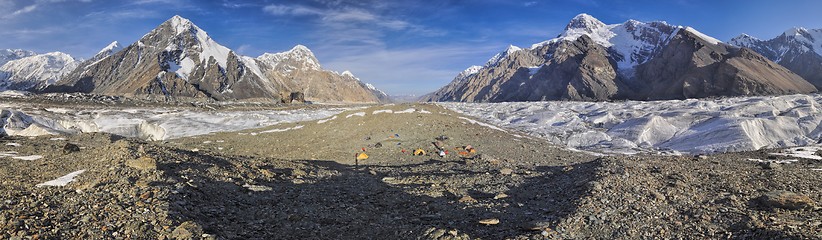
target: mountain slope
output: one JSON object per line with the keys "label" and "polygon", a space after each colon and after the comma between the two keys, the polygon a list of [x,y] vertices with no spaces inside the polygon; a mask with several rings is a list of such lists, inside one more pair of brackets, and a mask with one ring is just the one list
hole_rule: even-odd
{"label": "mountain slope", "polygon": [[794,72],[813,84],[818,88],[822,88],[822,29],[791,28],[779,36],[769,40],[761,40],[745,34],[739,36],[732,39],[729,43],[736,46],[749,48]]}
{"label": "mountain slope", "polygon": [[677,33],[665,47],[646,64],[639,67],[637,71],[637,77],[647,83],[648,88],[639,91],[645,92],[645,98],[654,100],[661,99],[669,99],[700,98],[718,96],[774,95],[781,94],[805,93],[817,91],[815,87],[797,75],[749,49],[743,48],[737,48],[706,37],[692,28],[686,28]]}
{"label": "mountain slope", "polygon": [[[644,23],[632,20],[619,24],[607,25],[587,14],[580,14],[571,20],[562,34],[555,38],[533,45],[529,48],[506,51],[493,57],[485,66],[479,68],[473,67],[460,74],[449,84],[422,99],[428,101],[457,101],[480,102],[560,100],[589,100],[597,101],[619,99],[680,99],[694,97],[805,93],[817,90],[798,76],[756,53],[731,46],[688,27],[673,26],[663,22]],[[713,88],[732,88],[726,90]],[[699,80],[699,86],[693,86]]]}
{"label": "mountain slope", "polygon": [[15,60],[26,57],[37,55],[36,52],[19,49],[0,49],[0,66],[1,66],[8,62],[8,61]]}
{"label": "mountain slope", "polygon": [[64,75],[74,70],[80,63],[68,54],[57,52],[40,54],[9,61],[0,67],[0,90],[10,89],[11,90],[32,90],[36,88],[42,88],[51,84],[58,80]]}
{"label": "mountain slope", "polygon": [[[276,54],[265,54],[257,59],[240,55],[214,41],[206,32],[188,20],[179,16],[174,16],[144,36],[136,42],[113,54],[116,43],[96,56],[94,61],[87,61],[53,87],[49,87],[48,91],[68,91],[94,93],[98,94],[174,98],[206,98],[216,100],[249,99],[278,100],[292,92],[311,92],[310,96],[317,101],[374,102],[380,100],[355,79],[348,79],[321,69],[313,54],[301,55],[295,58],[291,52]],[[311,85],[289,84],[295,81],[300,82],[316,81],[330,83],[323,85]],[[295,65],[310,66],[303,71],[292,71]]]}

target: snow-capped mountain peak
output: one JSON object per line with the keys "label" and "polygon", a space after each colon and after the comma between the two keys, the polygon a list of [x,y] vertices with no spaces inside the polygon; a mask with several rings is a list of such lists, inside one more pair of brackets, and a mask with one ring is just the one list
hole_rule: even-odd
{"label": "snow-capped mountain peak", "polygon": [[604,47],[609,48],[619,56],[615,56],[618,61],[619,69],[629,69],[648,60],[656,49],[664,44],[682,27],[670,25],[662,21],[657,21],[646,23],[635,20],[629,20],[623,23],[607,25],[587,14],[581,14],[574,17],[568,25],[565,31],[555,38],[532,45],[532,49],[564,41],[575,41],[583,35],[587,36],[596,43]]}
{"label": "snow-capped mountain peak", "polygon": [[569,23],[564,30],[577,29],[581,29],[594,30],[600,28],[607,27],[604,23],[590,15],[585,13],[583,13],[574,17]]}
{"label": "snow-capped mountain peak", "polygon": [[509,45],[505,50],[497,54],[488,60],[485,65],[487,67],[489,66],[493,66],[497,64],[501,61],[515,52],[522,50],[521,48],[513,45]]}
{"label": "snow-capped mountain peak", "polygon": [[9,61],[27,57],[37,55],[37,53],[30,51],[19,49],[3,49],[1,50],[0,51],[0,66],[4,65],[5,63]]}
{"label": "snow-capped mountain peak", "polygon": [[346,70],[339,74],[340,76],[349,77],[355,79],[359,79],[355,77],[349,70]]}
{"label": "snow-capped mountain peak", "polygon": [[99,51],[97,55],[101,54],[102,53],[107,53],[109,54],[120,50],[122,47],[119,43],[118,41],[114,41],[108,45],[100,51]]}
{"label": "snow-capped mountain peak", "polygon": [[108,45],[104,48],[102,49],[93,57],[89,60],[98,61],[112,55],[117,52],[121,50],[122,48],[118,41],[114,41]]}
{"label": "snow-capped mountain peak", "polygon": [[80,63],[69,55],[61,52],[50,52],[48,53],[30,56],[10,61],[0,67],[0,72],[4,73],[0,77],[0,89],[9,88],[21,90],[26,90],[39,85],[47,85],[52,84],[58,80],[64,75],[75,69]]}
{"label": "snow-capped mountain peak", "polygon": [[754,45],[754,44],[762,41],[762,40],[744,33],[734,38],[733,38],[728,42],[729,44],[741,47],[750,47]]}
{"label": "snow-capped mountain peak", "polygon": [[288,51],[277,53],[265,53],[257,58],[257,60],[264,62],[272,66],[280,64],[285,64],[297,68],[295,67],[314,70],[320,70],[321,66],[311,50],[302,45],[297,45]]}
{"label": "snow-capped mountain peak", "polygon": [[[216,60],[217,64],[224,69],[227,67],[228,57],[232,50],[216,42],[203,30],[187,19],[176,15],[171,18],[162,24],[160,28],[156,29],[142,38],[146,38],[156,33],[155,31],[166,28],[166,27],[173,31],[172,35],[179,37],[178,39],[186,39],[189,35],[196,43],[192,46],[186,46],[180,43],[179,40],[173,40],[164,46],[167,51],[178,50],[182,50],[186,52],[192,51],[198,54],[201,63],[206,63],[212,57]],[[151,42],[150,40],[141,40],[142,43]],[[180,58],[185,58],[185,55]]]}

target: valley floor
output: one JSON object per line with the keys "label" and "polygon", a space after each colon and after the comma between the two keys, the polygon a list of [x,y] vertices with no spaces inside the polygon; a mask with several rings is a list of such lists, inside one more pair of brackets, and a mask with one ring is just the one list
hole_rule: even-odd
{"label": "valley floor", "polygon": [[[696,156],[622,155],[604,156],[577,151],[509,129],[498,128],[433,104],[401,104],[353,107],[322,119],[298,122],[285,122],[261,128],[184,137],[159,141],[147,141],[101,133],[88,133],[64,136],[0,137],[0,239],[94,239],[98,238],[137,239],[451,239],[685,238],[822,239],[822,159],[819,152],[805,152],[805,158],[769,154],[779,149]],[[67,181],[48,182],[82,170],[64,186],[44,186],[40,184],[59,185]],[[367,153],[368,159],[356,160],[357,153]],[[779,160],[797,160],[783,165]],[[413,155],[420,148],[425,154]]]}

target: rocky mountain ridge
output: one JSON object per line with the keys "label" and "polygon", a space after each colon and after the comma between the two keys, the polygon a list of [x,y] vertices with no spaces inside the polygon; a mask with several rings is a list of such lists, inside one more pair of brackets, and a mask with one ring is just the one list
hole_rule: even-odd
{"label": "rocky mountain ridge", "polygon": [[676,99],[723,96],[765,95],[816,92],[816,88],[801,77],[753,51],[729,45],[689,27],[675,26],[662,21],[645,23],[633,20],[618,24],[607,25],[587,14],[581,14],[571,19],[564,32],[555,38],[535,44],[528,48],[511,47],[490,59],[488,64],[482,67],[473,66],[461,73],[449,84],[424,98],[425,101],[455,101],[478,102],[563,100],[580,100],[597,101],[627,99],[638,100]]}
{"label": "rocky mountain ridge", "polygon": [[787,30],[782,34],[770,40],[761,40],[746,34],[741,35],[732,39],[729,43],[736,46],[749,48],[794,72],[813,84],[818,88],[822,88],[822,29],[791,28]]}
{"label": "rocky mountain ridge", "polygon": [[249,100],[276,101],[288,98],[292,92],[301,92],[308,101],[334,102],[379,102],[386,95],[349,74],[341,74],[323,69],[311,51],[301,44],[289,51],[281,53],[267,53],[255,58],[240,55],[213,40],[206,32],[187,19],[175,15],[131,45],[122,47],[115,41],[92,58],[82,63],[54,84],[45,88],[45,92],[79,92],[108,95],[171,99],[186,98],[221,100],[245,99]]}

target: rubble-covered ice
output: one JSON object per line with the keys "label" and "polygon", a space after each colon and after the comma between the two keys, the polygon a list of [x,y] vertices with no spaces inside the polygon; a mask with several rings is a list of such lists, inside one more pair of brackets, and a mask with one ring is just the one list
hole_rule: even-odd
{"label": "rubble-covered ice", "polygon": [[781,96],[742,97],[706,100],[695,99],[662,101],[586,102],[566,102],[560,101],[540,102],[486,103],[439,103],[443,107],[474,117],[491,124],[517,130],[573,148],[592,151],[624,153],[651,152],[670,150],[687,153],[703,153],[754,150],[764,148],[772,148],[817,145],[822,139],[822,95],[789,95]]}
{"label": "rubble-covered ice", "polygon": [[261,111],[201,111],[159,108],[154,109],[142,108],[117,109],[109,108],[75,109],[77,110],[52,108],[42,109],[27,108],[23,109],[10,105],[0,104],[0,133],[4,132],[9,135],[18,136],[36,136],[52,134],[90,132],[104,132],[129,137],[134,137],[150,140],[161,140],[200,135],[216,132],[236,131],[269,126],[284,123],[288,123],[326,119],[348,109],[343,108],[305,109]]}

